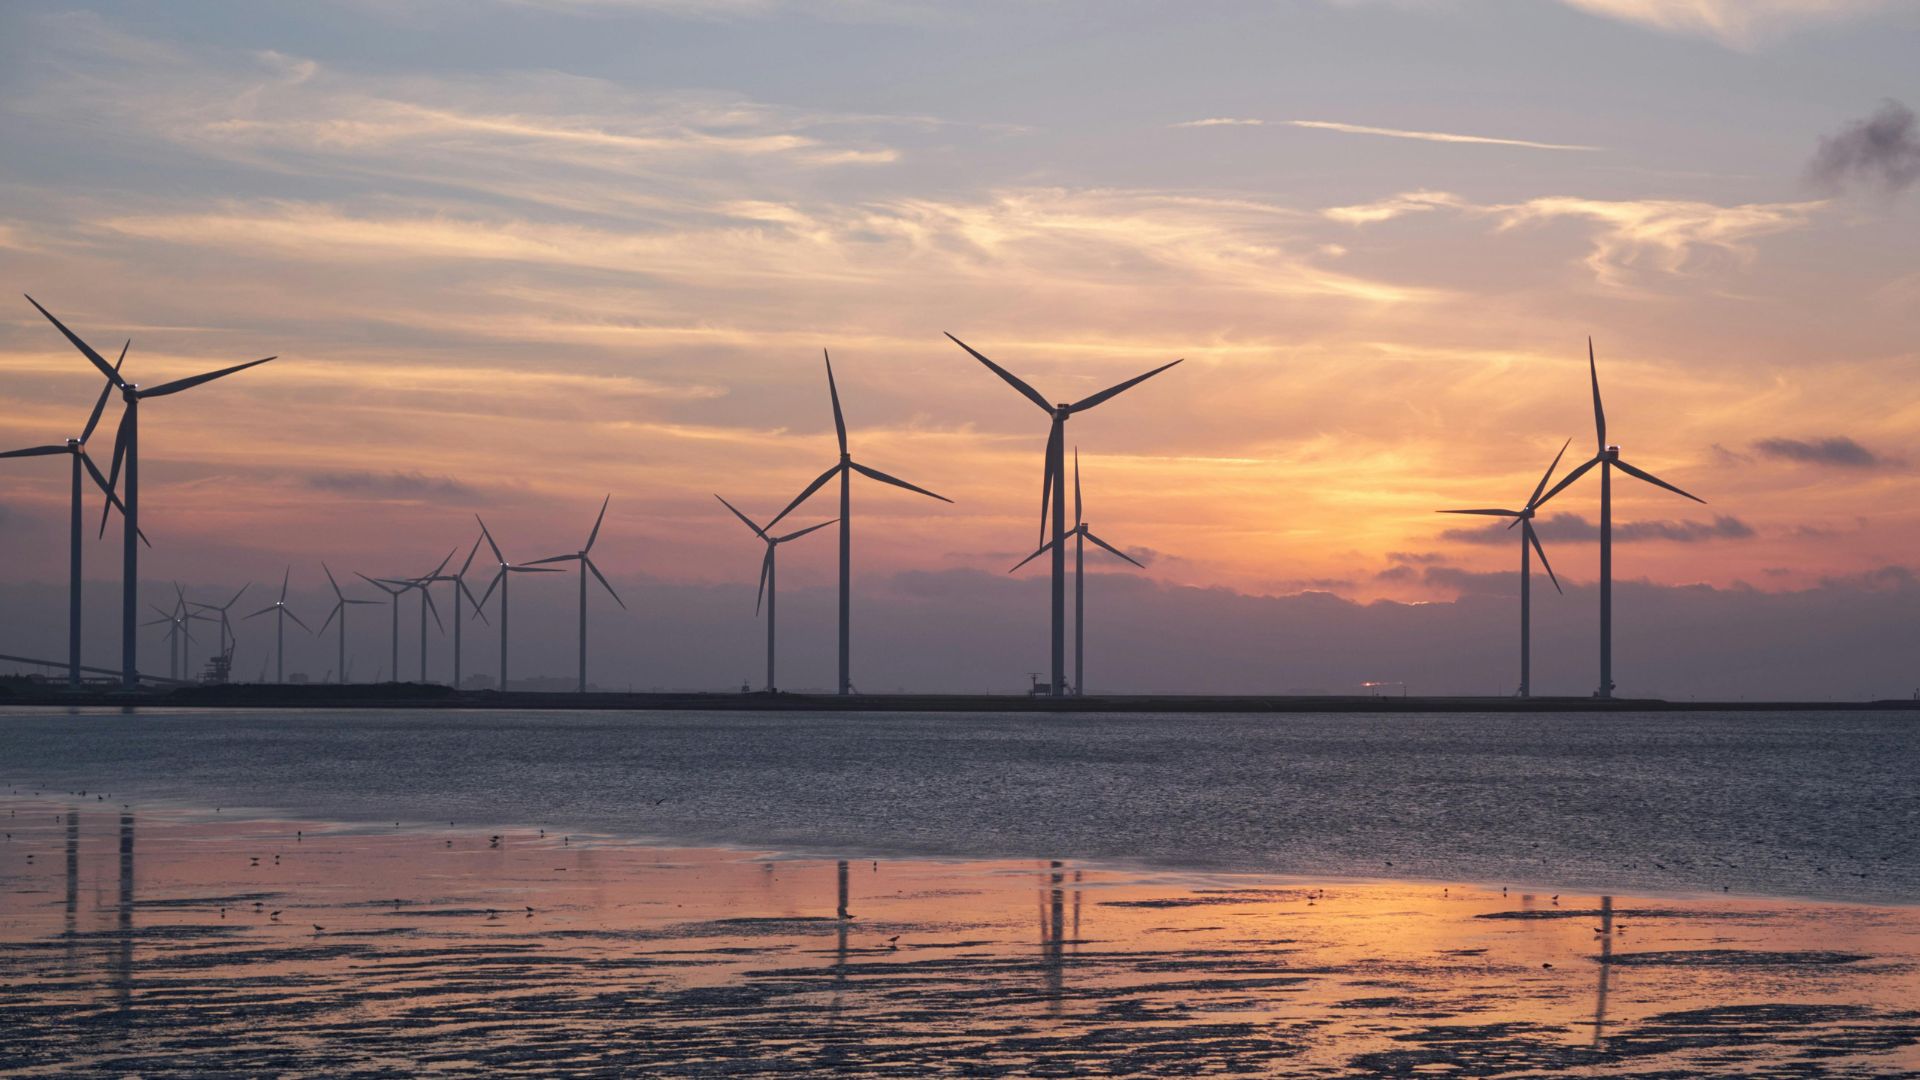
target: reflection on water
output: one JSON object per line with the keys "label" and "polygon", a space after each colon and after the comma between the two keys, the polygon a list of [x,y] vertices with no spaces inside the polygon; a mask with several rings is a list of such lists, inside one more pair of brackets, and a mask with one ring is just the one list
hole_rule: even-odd
{"label": "reflection on water", "polygon": [[[1048,861],[964,863],[862,861],[860,903],[852,903],[851,861],[772,858],[719,850],[671,850],[525,832],[341,828],[308,822],[205,821],[149,809],[136,816],[17,803],[25,813],[0,874],[0,1072],[334,1074],[430,1064],[443,1070],[655,1074],[702,1062],[726,1072],[953,1074],[1245,1072],[1285,1075],[1900,1075],[1920,1068],[1920,911],[1720,899],[1545,898],[1456,885],[1306,884],[1250,875],[1172,875]],[[1614,967],[1631,967],[1632,992],[1609,994]]]}

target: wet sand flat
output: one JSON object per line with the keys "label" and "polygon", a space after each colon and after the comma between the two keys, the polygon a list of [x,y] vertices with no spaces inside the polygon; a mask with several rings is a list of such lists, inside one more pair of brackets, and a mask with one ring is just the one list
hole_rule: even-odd
{"label": "wet sand flat", "polygon": [[21,1075],[238,1073],[367,1076],[524,1070],[592,1075],[1106,1075],[1790,1077],[1920,1075],[1920,909],[1709,896],[1615,897],[1406,882],[1297,881],[1258,875],[1183,874],[1072,862],[836,860],[714,849],[673,849],[524,829],[472,829],[453,823],[366,828],[24,796],[0,802],[10,837],[0,848],[0,1070]]}

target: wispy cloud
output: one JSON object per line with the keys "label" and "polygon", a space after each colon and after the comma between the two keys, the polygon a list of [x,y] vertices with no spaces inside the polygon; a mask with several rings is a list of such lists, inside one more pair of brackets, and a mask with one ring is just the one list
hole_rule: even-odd
{"label": "wispy cloud", "polygon": [[470,485],[446,475],[431,476],[416,472],[319,472],[306,475],[305,484],[318,490],[366,498],[409,501],[440,501],[464,504],[478,500],[479,492]]}
{"label": "wispy cloud", "polygon": [[1517,204],[1487,208],[1498,216],[1502,230],[1559,218],[1585,220],[1598,226],[1586,263],[1603,284],[1624,285],[1626,270],[1646,263],[1669,275],[1681,274],[1705,254],[1715,254],[1744,263],[1754,255],[1749,241],[1801,227],[1811,214],[1825,205],[1824,201],[1724,206],[1698,201],[1664,200],[1604,200],[1575,197],[1544,197]]}
{"label": "wispy cloud", "polygon": [[[1618,542],[1664,541],[1678,543],[1697,543],[1715,540],[1748,540],[1758,535],[1751,526],[1733,515],[1717,515],[1711,522],[1660,520],[1617,522],[1613,528],[1613,539]],[[1600,532],[1597,524],[1576,513],[1555,513],[1536,521],[1535,530],[1544,541],[1581,542],[1597,540]],[[1442,539],[1464,543],[1510,545],[1517,542],[1514,532],[1501,523],[1482,527],[1447,529],[1441,535]]]}
{"label": "wispy cloud", "polygon": [[1757,440],[1752,448],[1763,456],[1799,463],[1825,465],[1856,469],[1884,468],[1901,464],[1898,460],[1872,451],[1847,436],[1834,436],[1809,440],[1775,437]]}
{"label": "wispy cloud", "polygon": [[1262,126],[1267,122],[1261,119],[1245,118],[1213,117],[1180,122],[1171,126],[1178,128],[1196,128],[1238,126]]}
{"label": "wispy cloud", "polygon": [[1447,192],[1425,190],[1406,193],[1369,203],[1330,208],[1322,211],[1323,216],[1333,220],[1356,225],[1378,223],[1408,214],[1426,212],[1441,208],[1462,208],[1468,205],[1463,198]]}
{"label": "wispy cloud", "polygon": [[1737,48],[1752,47],[1799,28],[1892,10],[1894,0],[1561,0],[1568,5],[1592,13],[1673,32],[1706,37]]}
{"label": "wispy cloud", "polygon": [[1556,151],[1594,152],[1603,149],[1595,146],[1551,143],[1517,139],[1441,132],[1377,127],[1330,121],[1293,119],[1281,122],[1289,126],[1346,133],[1443,143],[1485,145]]}

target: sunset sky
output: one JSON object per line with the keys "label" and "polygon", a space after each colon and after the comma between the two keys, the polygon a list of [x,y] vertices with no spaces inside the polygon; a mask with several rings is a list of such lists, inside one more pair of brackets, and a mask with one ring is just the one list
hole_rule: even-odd
{"label": "sunset sky", "polygon": [[[1177,357],[1186,363],[1071,422],[1095,531],[1140,556],[1153,583],[1276,597],[1321,590],[1354,601],[1453,601],[1466,574],[1511,570],[1513,538],[1437,508],[1518,505],[1565,439],[1571,466],[1594,452],[1585,338],[1594,336],[1612,436],[1628,460],[1709,500],[1704,507],[1626,480],[1615,487],[1618,578],[1786,594],[1911,566],[1920,543],[1920,124],[1920,6],[1869,0],[1252,0],[1195,5],[1123,0],[943,4],[880,0],[409,0],[319,5],[12,3],[0,24],[0,442],[23,447],[77,433],[99,379],[19,294],[29,292],[104,352],[132,339],[126,370],[144,384],[276,353],[275,363],[142,410],[147,572],[210,586],[342,566],[399,574],[469,542],[477,509],[517,559],[577,549],[604,492],[614,496],[597,560],[618,582],[751,585],[759,549],[711,495],[768,516],[835,459],[821,348],[831,348],[857,459],[953,498],[951,507],[867,482],[854,495],[859,573],[1005,571],[1035,539],[1045,416],[942,336],[948,330],[1060,401],[1072,400]],[[58,582],[64,566],[65,469],[43,458],[0,469],[1,581]],[[1550,503],[1541,535],[1564,583],[1594,580],[1597,487],[1589,478]],[[783,581],[801,589],[832,580],[826,535],[783,558]],[[92,576],[112,577],[116,546],[91,545]],[[110,456],[114,405],[94,452]]]}

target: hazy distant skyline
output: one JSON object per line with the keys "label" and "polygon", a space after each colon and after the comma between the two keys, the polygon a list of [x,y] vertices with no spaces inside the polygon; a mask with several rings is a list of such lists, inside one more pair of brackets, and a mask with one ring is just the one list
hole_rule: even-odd
{"label": "hazy distant skyline", "polygon": [[[1920,354],[1920,196],[1900,155],[1912,138],[1898,109],[1920,103],[1920,12],[1908,4],[1819,0],[1261,0],[1195,8],[1162,3],[440,2],[233,9],[229,4],[10,4],[0,13],[0,440],[10,449],[76,432],[98,387],[85,362],[17,294],[28,291],[102,349],[133,337],[128,369],[149,381],[276,353],[282,360],[154,416],[142,434],[144,571],[153,582],[276,578],[287,561],[398,572],[471,541],[473,509],[529,558],[577,547],[603,492],[613,491],[601,563],[614,580],[752,588],[753,541],[711,499],[770,516],[816,473],[834,441],[819,348],[831,347],[853,437],[874,465],[957,500],[857,492],[856,576],[999,574],[1032,547],[1042,436],[1027,408],[940,333],[947,329],[1064,401],[1165,361],[1188,363],[1076,423],[1092,525],[1128,539],[1164,589],[1451,602],[1466,575],[1513,574],[1511,547],[1431,511],[1519,504],[1564,438],[1591,454],[1584,335],[1594,333],[1613,438],[1632,460],[1710,501],[1704,508],[1647,488],[1619,490],[1617,576],[1684,588],[1819,596],[1823,581],[1871,589],[1913,566],[1920,408],[1907,398]],[[63,573],[65,470],[26,460],[0,468],[0,581],[55,583]],[[1565,583],[1591,583],[1596,494],[1587,480],[1548,504],[1540,533]],[[798,634],[807,591],[833,578],[832,544],[800,545],[782,556]],[[1864,159],[1848,131],[1876,122],[1909,142]],[[89,578],[111,579],[113,544],[90,544]],[[1042,655],[1045,607],[1020,612]]]}

